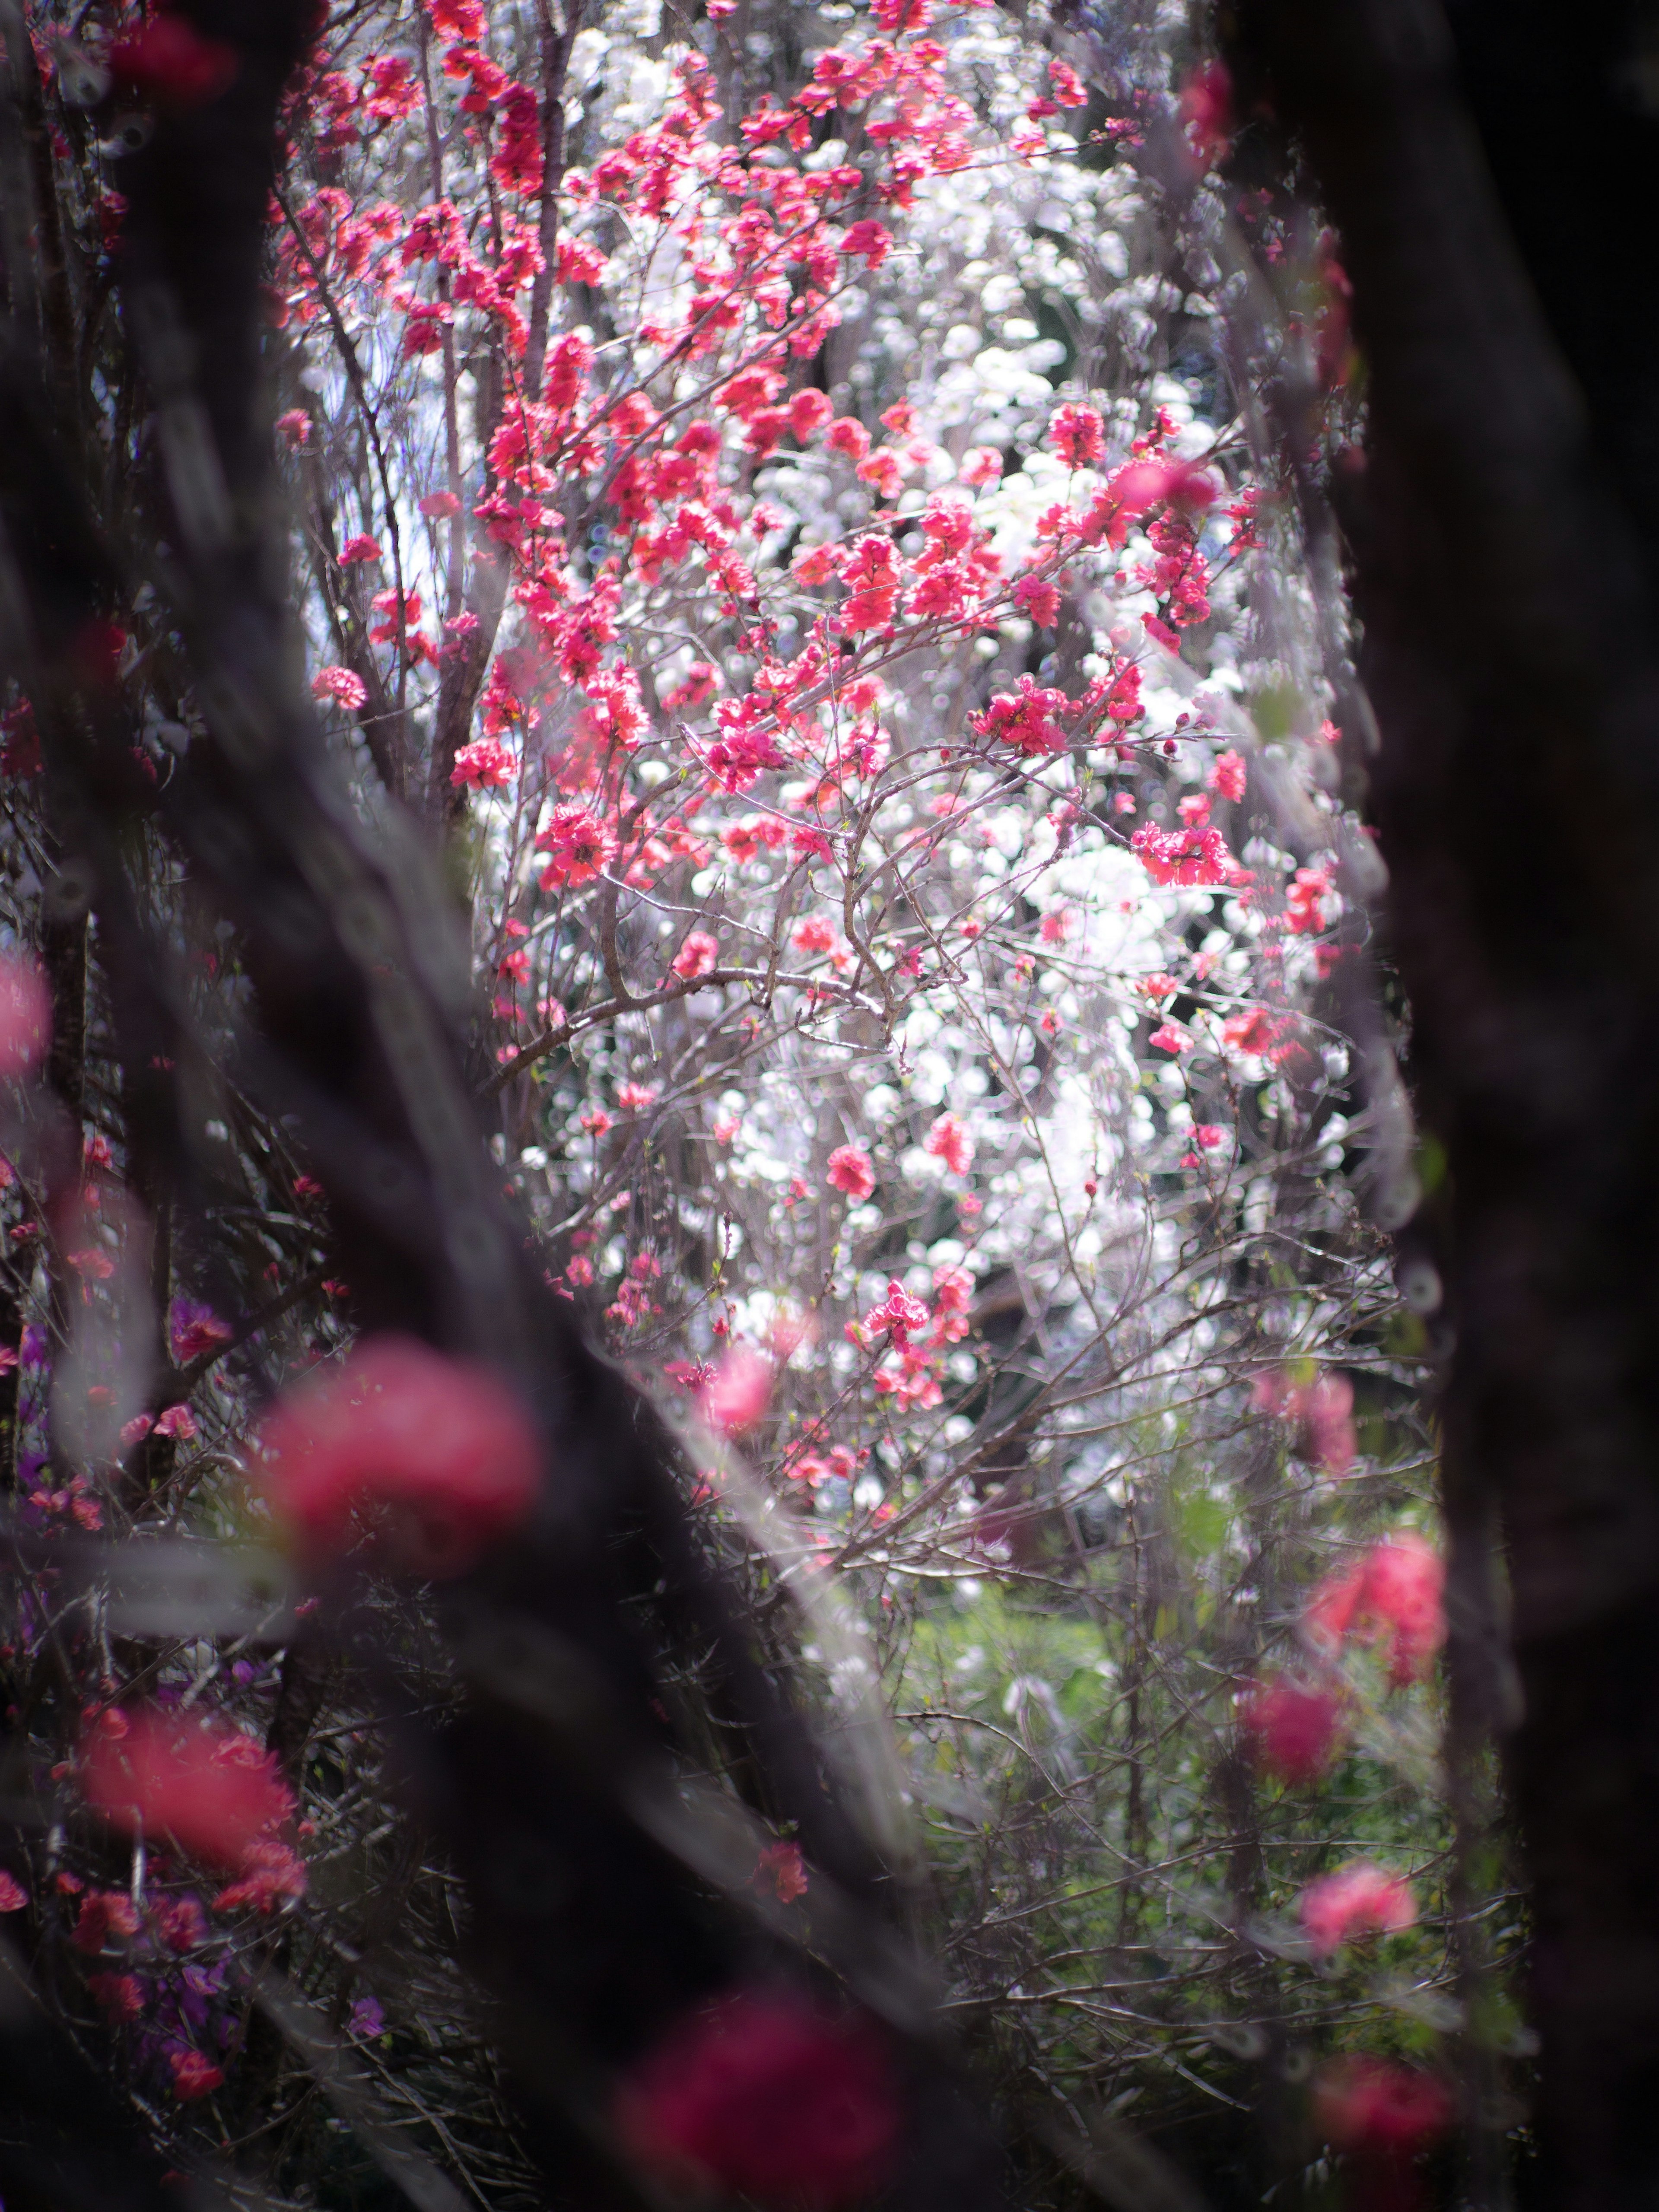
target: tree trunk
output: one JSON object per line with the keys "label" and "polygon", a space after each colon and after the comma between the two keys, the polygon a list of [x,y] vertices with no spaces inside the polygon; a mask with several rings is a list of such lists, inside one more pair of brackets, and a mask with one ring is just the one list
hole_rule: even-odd
{"label": "tree trunk", "polygon": [[[1654,593],[1659,399],[1643,331],[1656,314],[1651,243],[1609,245],[1623,179],[1651,179],[1652,122],[1620,109],[1620,39],[1633,33],[1633,9],[1564,16],[1468,4],[1457,15],[1463,62],[1434,0],[1254,0],[1237,47],[1247,107],[1255,64],[1281,118],[1299,132],[1340,237],[1369,380],[1369,453],[1346,507],[1368,684],[1383,735],[1372,794],[1390,873],[1393,939],[1413,1010],[1413,1068],[1421,1108],[1450,1161],[1444,1270],[1456,1343],[1443,1416],[1455,1546],[1496,1496],[1508,1555],[1523,1713],[1508,1751],[1534,1905],[1532,2002],[1543,2046],[1537,2124],[1552,2203],[1591,2208],[1650,2200],[1659,2189],[1659,1279],[1654,1268],[1659,1066],[1649,1034],[1659,981],[1659,633]],[[1490,164],[1469,102],[1495,131]]]}

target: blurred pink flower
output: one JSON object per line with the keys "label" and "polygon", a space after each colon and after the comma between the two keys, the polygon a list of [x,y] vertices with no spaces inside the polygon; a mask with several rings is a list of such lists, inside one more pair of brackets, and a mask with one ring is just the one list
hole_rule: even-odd
{"label": "blurred pink flower", "polygon": [[41,972],[32,960],[13,955],[0,955],[0,1080],[21,1076],[45,1057],[52,1033],[51,995]]}
{"label": "blurred pink flower", "polygon": [[770,1399],[774,1376],[772,1364],[759,1352],[745,1344],[733,1344],[718,1362],[714,1376],[700,1392],[702,1411],[711,1425],[728,1437],[740,1437],[754,1428],[764,1416]]}
{"label": "blurred pink flower", "polygon": [[1316,1779],[1328,1768],[1345,1739],[1346,1725],[1340,1699],[1334,1690],[1281,1675],[1250,1687],[1240,1705],[1240,1724],[1257,1766],[1279,1780],[1297,1785]]}
{"label": "blurred pink flower", "polygon": [[1316,2118],[1327,2141],[1338,2149],[1410,2156],[1444,2134],[1454,2113],[1450,2094],[1442,2081],[1421,2069],[1379,2057],[1358,2055],[1334,2060],[1321,2074],[1315,2088]]}
{"label": "blurred pink flower", "polygon": [[1330,1956],[1345,1943],[1365,1934],[1397,1932],[1416,1924],[1417,1912],[1412,1888],[1403,1878],[1390,1875],[1368,1861],[1354,1861],[1309,1886],[1298,1899],[1297,1912],[1316,1954]]}
{"label": "blurred pink flower", "polygon": [[1333,1654],[1348,1637],[1383,1648],[1390,1680],[1396,1688],[1425,1678],[1446,1632],[1442,1603],[1445,1568],[1434,1547],[1417,1532],[1406,1530],[1371,1547],[1354,1566],[1325,1578],[1315,1589],[1304,1617],[1304,1632],[1316,1650]]}
{"label": "blurred pink flower", "polygon": [[389,1522],[395,1557],[412,1571],[441,1577],[465,1572],[494,1542],[529,1517],[541,1486],[542,1454],[537,1433],[518,1397],[488,1368],[446,1356],[413,1340],[389,1334],[367,1340],[336,1370],[313,1373],[276,1401],[260,1431],[266,1487],[276,1516],[304,1559],[324,1564],[351,1549],[363,1524]]}
{"label": "blurred pink flower", "polygon": [[680,2021],[631,2070],[618,2092],[616,2112],[619,2134],[641,2164],[671,2181],[690,2178],[771,2208],[830,2212],[873,2192],[889,2172],[902,2122],[898,2094],[883,2037],[868,2019],[832,2019],[792,1994],[739,1990]]}
{"label": "blurred pink flower", "polygon": [[295,1812],[294,1799],[270,1756],[253,1736],[229,1728],[184,1724],[156,1711],[127,1715],[125,1732],[116,1735],[100,1729],[82,1743],[79,1780],[86,1803],[118,1832],[169,1837],[191,1856],[226,1867],[241,1867],[253,1842],[274,1833]]}

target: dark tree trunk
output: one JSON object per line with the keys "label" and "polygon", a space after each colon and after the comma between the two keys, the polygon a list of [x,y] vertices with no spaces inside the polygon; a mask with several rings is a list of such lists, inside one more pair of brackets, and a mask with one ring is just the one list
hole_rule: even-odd
{"label": "dark tree trunk", "polygon": [[1588,2209],[1659,2197],[1659,1058],[1650,1034],[1659,987],[1659,398],[1651,327],[1659,314],[1653,233],[1630,234],[1651,190],[1659,131],[1642,111],[1635,7],[1548,12],[1463,0],[1452,32],[1433,0],[1253,0],[1239,26],[1238,60],[1301,140],[1340,235],[1369,379],[1368,461],[1346,514],[1366,638],[1363,669],[1383,733],[1373,797],[1390,872],[1393,938],[1414,1012],[1413,1063],[1422,1112],[1449,1152],[1445,1273],[1456,1343],[1443,1416],[1454,1545],[1468,1541],[1495,1497],[1508,1555],[1523,1711],[1509,1753],[1534,1912],[1531,2001],[1543,2045],[1537,2121],[1551,2203]]}

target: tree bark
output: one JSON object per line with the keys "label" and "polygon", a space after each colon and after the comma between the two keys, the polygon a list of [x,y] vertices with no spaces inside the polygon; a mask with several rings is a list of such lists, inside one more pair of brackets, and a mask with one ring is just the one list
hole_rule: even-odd
{"label": "tree bark", "polygon": [[[1248,101],[1254,64],[1280,116],[1298,131],[1341,239],[1369,381],[1368,461],[1346,512],[1365,641],[1362,668],[1383,734],[1372,795],[1390,873],[1393,939],[1413,1010],[1413,1073],[1422,1110],[1449,1157],[1444,1271],[1456,1338],[1443,1420],[1455,1548],[1496,1498],[1507,1551],[1523,1711],[1508,1752],[1534,1915],[1530,1992],[1542,2045],[1536,2119],[1551,2203],[1589,2209],[1651,2199],[1659,2181],[1659,1885],[1651,1873],[1659,1802],[1659,1280],[1654,1273],[1659,1069],[1649,1034],[1659,976],[1659,628],[1654,599],[1659,398],[1639,331],[1656,312],[1652,272],[1626,255],[1617,285],[1597,288],[1618,207],[1605,198],[1643,136],[1617,108],[1617,51],[1634,9],[1522,21],[1478,1],[1458,10],[1463,64],[1435,0],[1250,0],[1237,46]],[[1498,135],[1490,162],[1469,100]]]}

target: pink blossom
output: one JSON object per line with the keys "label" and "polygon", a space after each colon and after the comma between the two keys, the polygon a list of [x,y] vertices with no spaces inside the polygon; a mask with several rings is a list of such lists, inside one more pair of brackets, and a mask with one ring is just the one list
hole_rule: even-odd
{"label": "pink blossom", "polygon": [[185,110],[204,105],[218,97],[236,77],[240,60],[234,47],[201,34],[181,13],[157,11],[139,32],[117,40],[108,52],[112,76],[131,92],[168,109]]}
{"label": "pink blossom", "polygon": [[1444,1565],[1431,1545],[1417,1532],[1406,1530],[1371,1547],[1356,1565],[1325,1578],[1313,1593],[1304,1617],[1304,1633],[1315,1649],[1333,1653],[1348,1638],[1382,1648],[1391,1684],[1397,1688],[1425,1678],[1446,1633],[1443,1606]]}
{"label": "pink blossom", "polygon": [[550,855],[540,882],[544,889],[581,884],[595,879],[610,863],[616,853],[616,839],[588,806],[578,802],[565,802],[555,806],[547,826],[536,836],[536,847]]}
{"label": "pink blossom", "polygon": [[862,1202],[871,1196],[875,1188],[874,1166],[867,1152],[854,1144],[836,1147],[829,1156],[826,1172],[829,1183],[857,1202]]}
{"label": "pink blossom", "polygon": [[362,679],[354,672],[341,665],[331,665],[319,670],[313,678],[311,686],[313,695],[319,700],[329,699],[349,711],[358,711],[367,705],[368,694]]}
{"label": "pink blossom", "polygon": [[893,243],[890,233],[879,222],[866,218],[856,222],[848,227],[841,245],[841,252],[845,257],[863,258],[871,270],[878,270],[890,252]]}
{"label": "pink blossom", "polygon": [[1326,2139],[1337,2149],[1409,2158],[1446,2132],[1453,2117],[1452,2100],[1444,2085],[1434,2075],[1389,2059],[1358,2054],[1332,2061],[1320,2074],[1315,2087],[1315,2113]]}
{"label": "pink blossom", "polygon": [[1058,454],[1073,468],[1095,465],[1104,457],[1103,423],[1097,410],[1084,405],[1066,404],[1057,410],[1049,426],[1049,439]]}
{"label": "pink blossom", "polygon": [[459,513],[461,502],[453,492],[444,489],[425,495],[418,502],[419,510],[422,515],[434,520],[447,520]]}
{"label": "pink blossom", "polygon": [[678,2022],[625,2077],[615,2106],[618,2133],[641,2164],[668,2179],[692,2172],[713,2187],[750,2199],[764,2208],[799,2208],[799,2212],[836,2212],[878,2190],[890,2169],[902,2122],[898,2096],[884,2039],[871,2020],[825,2014],[791,1991],[734,1991]]}
{"label": "pink blossom", "polygon": [[27,1893],[9,1873],[0,1869],[0,1914],[7,1914],[23,1909],[28,1903]]}
{"label": "pink blossom", "polygon": [[1225,150],[1232,128],[1232,84],[1230,72],[1220,60],[1212,60],[1194,69],[1184,81],[1181,93],[1180,112],[1194,151],[1201,167],[1207,168]]}
{"label": "pink blossom", "polygon": [[968,1173],[975,1154],[974,1142],[960,1116],[948,1111],[937,1117],[928,1129],[924,1143],[924,1152],[944,1161],[949,1172],[959,1175]]}
{"label": "pink blossom", "polygon": [[1065,731],[1055,718],[1066,711],[1071,703],[1060,690],[1037,685],[1029,674],[1020,677],[1015,693],[994,696],[984,712],[968,717],[969,729],[1008,744],[1024,755],[1038,757],[1062,750],[1066,742]]}
{"label": "pink blossom", "polygon": [[363,1526],[389,1522],[393,1556],[414,1571],[435,1577],[459,1575],[532,1512],[542,1485],[540,1441],[518,1398],[487,1368],[443,1355],[411,1339],[385,1335],[365,1341],[337,1370],[312,1375],[279,1398],[260,1430],[266,1488],[276,1517],[305,1560],[325,1565],[350,1549]]}
{"label": "pink blossom", "polygon": [[1253,1401],[1257,1409],[1299,1424],[1298,1449],[1305,1458],[1333,1475],[1346,1475],[1354,1461],[1357,1442],[1352,1415],[1353,1395],[1352,1382],[1346,1376],[1328,1372],[1298,1382],[1290,1371],[1283,1369],[1257,1376],[1253,1389]]}
{"label": "pink blossom", "polygon": [[1165,1019],[1152,1033],[1148,1041],[1151,1048],[1177,1055],[1191,1049],[1194,1042],[1192,1032],[1183,1025],[1172,1020]]}
{"label": "pink blossom", "polygon": [[338,556],[341,565],[368,562],[379,562],[382,557],[381,549],[374,538],[366,534],[357,534],[348,539]]}
{"label": "pink blossom", "polygon": [[617,1092],[617,1104],[623,1111],[635,1112],[645,1110],[655,1102],[658,1093],[657,1086],[643,1085],[631,1080],[619,1085]]}
{"label": "pink blossom", "polygon": [[718,941],[707,931],[691,931],[684,939],[672,964],[672,972],[686,979],[696,979],[707,975],[717,965],[719,955]]}
{"label": "pink blossom", "polygon": [[1087,93],[1076,71],[1068,64],[1057,58],[1051,58],[1048,66],[1050,84],[1055,101],[1062,107],[1078,107],[1086,104]]}
{"label": "pink blossom", "polygon": [[82,1897],[70,1940],[75,1948],[86,1954],[94,1955],[105,1950],[112,1937],[133,1937],[140,1932],[138,1914],[124,1892],[92,1889]]}
{"label": "pink blossom", "polygon": [[723,1355],[712,1378],[700,1393],[702,1412],[711,1425],[725,1435],[734,1437],[748,1433],[764,1418],[773,1389],[774,1371],[770,1362],[750,1346],[733,1343]]}
{"label": "pink blossom", "polygon": [[229,1342],[235,1333],[231,1325],[218,1317],[207,1304],[183,1297],[174,1298],[169,1310],[169,1332],[173,1358],[179,1365],[185,1365]]}
{"label": "pink blossom", "polygon": [[1212,826],[1186,828],[1177,832],[1164,832],[1148,823],[1134,833],[1129,844],[1157,884],[1189,885],[1238,884],[1250,879],[1229,853],[1218,830]]}
{"label": "pink blossom", "polygon": [[1411,1887],[1403,1878],[1389,1875],[1368,1861],[1354,1861],[1308,1886],[1298,1900],[1297,1912],[1316,1955],[1328,1957],[1346,1943],[1364,1935],[1398,1932],[1416,1924],[1417,1911]]}
{"label": "pink blossom", "polygon": [[799,1844],[788,1841],[772,1844],[762,1849],[752,1881],[757,1889],[784,1904],[792,1903],[808,1892],[809,1882]]}
{"label": "pink blossom", "polygon": [[20,1077],[45,1057],[52,1035],[52,1006],[50,993],[41,972],[32,960],[10,954],[0,954],[0,1080]]}
{"label": "pink blossom", "polygon": [[486,734],[456,750],[450,781],[453,786],[478,788],[498,788],[508,785],[518,774],[519,763],[512,750],[497,737]]}
{"label": "pink blossom", "polygon": [[222,2069],[196,2050],[170,2051],[168,2059],[173,2075],[173,2095],[181,2102],[196,2100],[210,2094],[222,2085],[225,2077]]}
{"label": "pink blossom", "polygon": [[907,1349],[912,1334],[926,1328],[931,1317],[927,1304],[908,1293],[902,1283],[896,1279],[889,1281],[886,1300],[869,1310],[863,1318],[866,1329],[874,1334],[889,1333],[893,1347],[901,1351]]}
{"label": "pink blossom", "polygon": [[115,2024],[130,2025],[142,2018],[143,2008],[143,1990],[137,1977],[131,1974],[99,1973],[88,1975],[85,1986],[108,2021]]}
{"label": "pink blossom", "polygon": [[815,388],[806,388],[796,392],[790,400],[787,410],[790,429],[799,443],[805,444],[821,430],[832,416],[833,408],[827,393]]}
{"label": "pink blossom", "polygon": [[1230,750],[1218,756],[1212,764],[1206,776],[1206,787],[1224,799],[1236,803],[1245,797],[1247,781],[1246,762],[1237,751]]}
{"label": "pink blossom", "polygon": [[1060,605],[1060,594],[1055,585],[1048,580],[1029,576],[1018,580],[1014,589],[1014,603],[1040,627],[1052,629],[1058,617]]}
{"label": "pink blossom", "polygon": [[222,1866],[241,1867],[253,1842],[270,1835],[294,1814],[293,1796],[281,1778],[274,1759],[254,1737],[222,1727],[182,1724],[155,1711],[132,1715],[123,1735],[97,1731],[82,1744],[79,1781],[87,1803],[119,1832],[169,1837],[189,1855]]}
{"label": "pink blossom", "polygon": [[1346,1734],[1340,1699],[1334,1691],[1281,1675],[1250,1687],[1239,1708],[1240,1724],[1256,1765],[1265,1772],[1288,1784],[1299,1784],[1316,1779],[1331,1765]]}
{"label": "pink blossom", "polygon": [[307,1885],[307,1870],[295,1852],[288,1844],[274,1838],[261,1838],[248,1846],[240,1879],[219,1893],[212,1901],[216,1913],[252,1909],[267,1917],[287,1901],[305,1894]]}
{"label": "pink blossom", "polygon": [[964,454],[957,470],[958,480],[971,488],[998,481],[1003,472],[1004,465],[1001,454],[994,449],[981,447],[969,449]]}
{"label": "pink blossom", "polygon": [[1222,1146],[1226,1141],[1226,1129],[1220,1125],[1194,1124],[1192,1133],[1194,1141],[1201,1150],[1213,1150]]}

